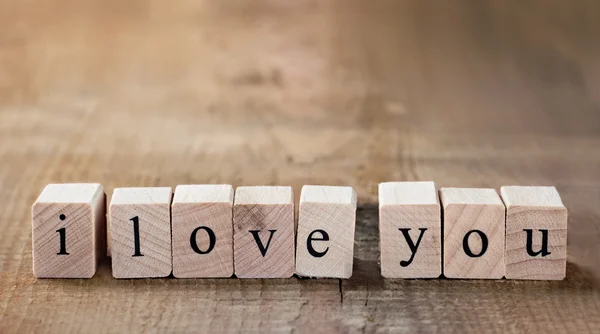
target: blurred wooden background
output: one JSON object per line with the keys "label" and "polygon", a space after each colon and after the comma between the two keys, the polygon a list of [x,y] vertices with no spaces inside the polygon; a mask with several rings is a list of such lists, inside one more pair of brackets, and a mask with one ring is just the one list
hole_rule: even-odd
{"label": "blurred wooden background", "polygon": [[[192,1],[0,0],[0,333],[185,332],[476,332],[600,332],[600,1],[530,0],[526,1],[280,0]],[[101,182],[110,194],[115,187],[212,183],[293,185],[298,196],[302,184],[354,185],[359,194],[354,277],[349,280],[181,280],[171,279],[113,280],[108,259],[92,280],[36,280],[31,273],[30,206],[46,183],[76,181]],[[502,185],[557,185],[570,212],[568,278],[561,282],[414,280],[382,280],[377,263],[377,183],[395,180],[435,180],[439,186],[498,187]]]}

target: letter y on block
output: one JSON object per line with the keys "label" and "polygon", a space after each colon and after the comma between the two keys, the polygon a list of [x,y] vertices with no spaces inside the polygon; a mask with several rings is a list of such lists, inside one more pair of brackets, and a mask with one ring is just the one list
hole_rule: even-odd
{"label": "letter y on block", "polygon": [[381,269],[382,276],[386,278],[438,278],[441,273],[441,211],[435,184],[431,182],[391,182],[379,184],[379,206],[380,220],[379,225],[380,235]]}

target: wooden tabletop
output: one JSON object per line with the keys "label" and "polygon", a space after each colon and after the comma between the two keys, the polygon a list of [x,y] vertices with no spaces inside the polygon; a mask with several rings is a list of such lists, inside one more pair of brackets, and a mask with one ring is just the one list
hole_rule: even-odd
{"label": "wooden tabletop", "polygon": [[[164,1],[33,0],[0,2],[0,333],[189,332],[494,332],[600,332],[600,20],[600,4],[596,1],[537,0],[533,1],[308,0]],[[303,184],[350,185],[359,193],[354,276],[349,280],[318,280],[158,279],[116,280],[111,277],[110,260],[105,261],[91,280],[37,280],[32,275],[30,206],[47,182],[102,182],[110,196],[114,187],[217,183],[240,185],[292,185],[297,197]],[[377,186],[380,181],[433,180],[440,186],[499,188],[503,185],[557,185],[569,212],[567,279],[558,282],[429,280],[382,280],[378,265]]]}

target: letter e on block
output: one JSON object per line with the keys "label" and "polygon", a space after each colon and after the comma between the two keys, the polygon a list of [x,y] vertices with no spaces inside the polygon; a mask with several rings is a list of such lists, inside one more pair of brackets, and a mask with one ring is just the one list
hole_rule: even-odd
{"label": "letter e on block", "polygon": [[235,192],[234,207],[234,268],[237,278],[290,278],[295,272],[294,240],[295,232],[293,191],[291,187],[271,186],[256,186],[252,187],[238,187]]}
{"label": "letter e on block", "polygon": [[440,191],[443,208],[443,219],[444,241],[443,252],[444,274],[447,278],[493,279],[501,279],[505,272],[504,258],[505,240],[505,207],[500,197],[494,189],[474,189],[442,188]]}
{"label": "letter e on block", "polygon": [[506,279],[552,280],[561,280],[565,278],[566,274],[567,244],[567,227],[568,213],[555,187],[528,187],[506,186],[501,188],[501,194],[507,208],[506,233]]}
{"label": "letter e on block", "polygon": [[233,273],[233,205],[234,190],[231,185],[181,185],[176,187],[172,207],[172,237],[173,259],[173,275],[179,278],[231,277]]}
{"label": "letter e on block", "polygon": [[106,218],[106,198],[103,188],[100,184],[50,184],[45,187],[32,207],[32,239],[33,273],[37,278],[91,278],[95,274],[99,257],[102,256],[105,242],[104,233]]}
{"label": "letter e on block", "polygon": [[172,270],[171,229],[170,209],[173,190],[169,187],[150,188],[118,188],[114,190],[109,209],[112,264],[113,278],[144,278],[165,277],[170,275]]}
{"label": "letter e on block", "polygon": [[440,276],[442,271],[441,226],[441,211],[437,191],[433,182],[388,182],[379,185],[379,220],[381,264],[381,275],[386,278],[436,278]]}
{"label": "letter e on block", "polygon": [[308,277],[333,278],[350,278],[352,273],[357,200],[356,192],[350,187],[316,186],[307,185],[302,188],[299,211],[296,256],[296,271],[298,275]]}

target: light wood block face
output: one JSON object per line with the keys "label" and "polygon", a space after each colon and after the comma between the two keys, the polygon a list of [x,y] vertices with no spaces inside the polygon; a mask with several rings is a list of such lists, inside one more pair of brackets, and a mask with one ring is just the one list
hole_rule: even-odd
{"label": "light wood block face", "polygon": [[391,182],[379,184],[379,218],[381,275],[386,278],[438,278],[442,272],[441,211],[437,191],[433,182]]}
{"label": "light wood block face", "polygon": [[171,240],[171,222],[170,211],[172,191],[168,186],[159,188],[118,188],[114,191],[109,210],[110,221],[111,239],[112,271],[115,278],[130,278],[165,277],[171,275],[172,263]]}
{"label": "light wood block face", "polygon": [[510,186],[501,188],[501,195],[507,207],[506,234],[506,279],[554,280],[561,280],[565,278],[566,274],[567,244],[567,224],[568,214],[555,187],[522,187]]}
{"label": "light wood block face", "polygon": [[308,277],[348,278],[352,276],[354,241],[357,202],[356,192],[350,187],[312,186],[308,185],[303,187],[301,194],[299,213],[296,255],[296,271],[298,275]]}
{"label": "light wood block face", "polygon": [[240,187],[236,189],[234,204],[234,263],[235,273],[238,278],[288,278],[292,276],[295,270],[294,244],[295,228],[293,191],[291,187],[260,186],[256,187]]}
{"label": "light wood block face", "polygon": [[233,259],[233,207],[234,191],[231,185],[181,185],[176,188],[172,208],[173,275],[178,278],[230,277],[234,274]]}
{"label": "light wood block face", "polygon": [[470,189],[444,188],[440,190],[444,220],[443,226],[444,234],[443,259],[444,265],[444,275],[448,278],[501,279],[504,275],[505,269],[504,260],[505,238],[505,206],[496,191],[492,189]]}
{"label": "light wood block face", "polygon": [[32,207],[32,236],[33,274],[39,278],[91,278],[95,274],[99,257],[103,255],[104,241],[104,231],[106,219],[106,198],[103,188],[100,184],[49,184],[42,192]]}

